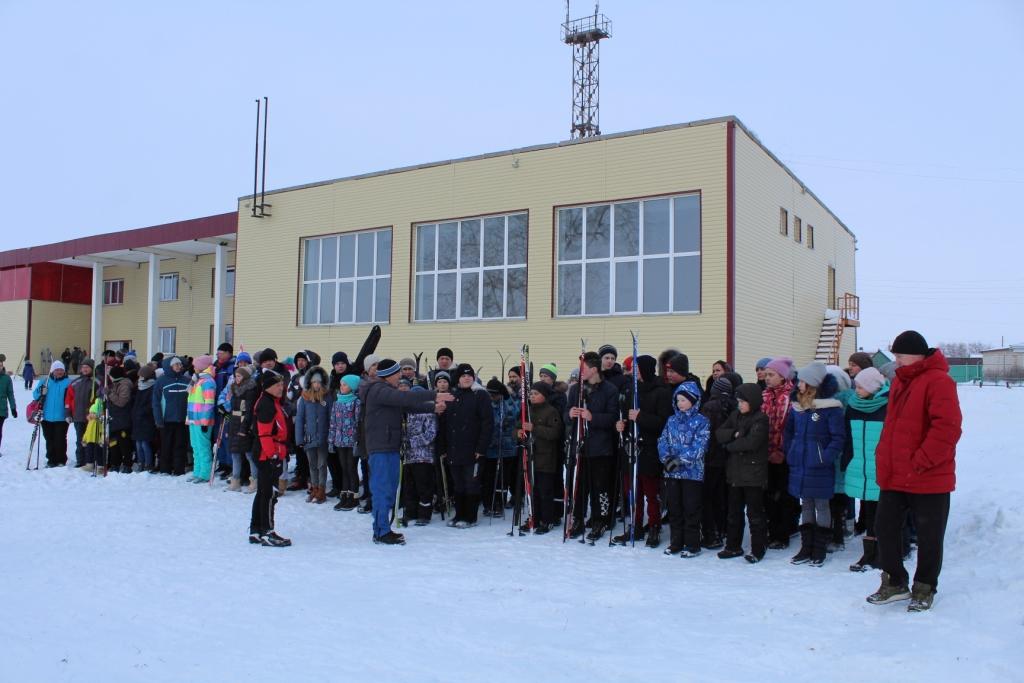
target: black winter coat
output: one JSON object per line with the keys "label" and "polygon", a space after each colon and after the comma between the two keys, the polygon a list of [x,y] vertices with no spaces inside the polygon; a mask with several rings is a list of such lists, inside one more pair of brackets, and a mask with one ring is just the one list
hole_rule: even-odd
{"label": "black winter coat", "polygon": [[475,454],[486,455],[491,439],[493,428],[493,413],[488,392],[471,389],[457,388],[452,392],[456,399],[448,403],[444,413],[445,434],[444,439],[446,451],[451,463],[455,465],[468,465],[476,462]]}
{"label": "black winter coat", "polygon": [[132,437],[134,441],[152,441],[156,436],[156,427],[152,407],[152,397],[153,387],[149,386],[136,392],[132,406],[131,423]]}
{"label": "black winter coat", "polygon": [[131,381],[126,378],[115,379],[107,393],[107,407],[110,418],[110,432],[131,432],[133,419],[133,404],[132,400],[134,387]]}
{"label": "black winter coat", "polygon": [[769,431],[769,421],[767,415],[760,411],[742,414],[737,409],[728,418],[723,425],[716,430],[716,440],[723,445],[728,454],[726,474],[728,484],[737,487],[765,487],[767,483]]}
{"label": "black winter coat", "polygon": [[[709,398],[701,407],[701,413],[708,419],[711,432],[713,435],[725,422],[736,406],[728,400],[717,395],[713,398]],[[715,439],[711,439],[705,457],[705,467],[712,467],[721,468],[726,466],[728,454],[724,446]]]}
{"label": "black winter coat", "polygon": [[[660,478],[664,471],[658,455],[658,440],[668,419],[673,415],[672,394],[668,386],[658,382],[651,381],[638,383],[638,407],[640,412],[636,420],[641,440],[641,447],[638,459],[638,471],[640,475]],[[627,399],[627,410],[632,408],[632,388]],[[627,422],[627,430],[631,429]]]}
{"label": "black winter coat", "polygon": [[562,450],[562,419],[558,410],[551,404],[546,403],[538,405],[530,404],[531,418],[533,426],[533,444],[534,466],[536,471],[544,473],[555,473],[561,464]]}
{"label": "black winter coat", "polygon": [[[596,384],[587,384],[585,391],[585,407],[592,413],[592,419],[587,425],[587,431],[584,443],[583,457],[611,457],[617,454],[618,435],[614,427],[619,418],[619,393],[614,385],[606,381],[602,381]],[[570,386],[567,398],[567,404],[570,408],[577,405],[579,392],[579,383]],[[568,414],[568,407],[562,418],[571,429],[575,422]]]}
{"label": "black winter coat", "polygon": [[253,424],[253,409],[257,396],[257,388],[254,380],[250,377],[241,385],[232,384],[229,389],[230,405],[230,413],[227,418],[228,422],[224,432],[229,444],[229,451],[234,454],[244,454],[253,452],[254,431]]}

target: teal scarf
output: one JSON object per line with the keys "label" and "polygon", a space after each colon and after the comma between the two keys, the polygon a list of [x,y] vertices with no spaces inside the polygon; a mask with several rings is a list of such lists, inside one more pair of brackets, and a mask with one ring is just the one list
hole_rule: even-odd
{"label": "teal scarf", "polygon": [[862,398],[854,392],[848,401],[848,407],[852,408],[863,413],[873,413],[888,404],[888,394],[890,386],[888,381],[878,392],[869,398]]}

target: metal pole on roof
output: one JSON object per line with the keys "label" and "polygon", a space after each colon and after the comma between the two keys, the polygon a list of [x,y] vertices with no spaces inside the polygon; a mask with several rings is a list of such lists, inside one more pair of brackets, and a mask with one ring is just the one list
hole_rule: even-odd
{"label": "metal pole on roof", "polygon": [[267,141],[267,120],[269,108],[269,102],[268,97],[264,96],[263,142],[262,178],[262,184],[260,202],[260,214],[265,216],[265,197],[266,163]]}
{"label": "metal pole on roof", "polygon": [[256,138],[254,164],[254,188],[252,202],[252,216],[257,218],[257,210],[256,205],[258,181],[259,163],[259,144],[260,122],[260,101],[258,97],[255,101],[257,105],[256,114]]}

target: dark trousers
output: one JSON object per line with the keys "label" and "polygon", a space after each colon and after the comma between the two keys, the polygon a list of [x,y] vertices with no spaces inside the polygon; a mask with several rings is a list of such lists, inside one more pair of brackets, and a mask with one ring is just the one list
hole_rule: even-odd
{"label": "dark trousers", "polygon": [[3,429],[4,422],[5,422],[7,418],[3,416],[0,416],[0,445],[2,445]]}
{"label": "dark trousers", "polygon": [[258,461],[257,488],[253,502],[250,526],[250,533],[262,534],[274,530],[274,508],[277,496],[275,490],[278,480],[282,476],[283,464],[280,459]]}
{"label": "dark trousers", "polygon": [[296,460],[296,466],[294,470],[294,479],[299,480],[302,482],[308,482],[310,478],[310,471],[308,458],[304,448],[300,446],[296,446],[295,450]]}
{"label": "dark trousers", "polygon": [[789,467],[786,463],[775,464],[768,463],[768,485],[765,498],[765,511],[767,520],[769,541],[780,541],[788,544],[790,538],[797,528],[797,521],[800,511],[800,505],[798,500],[788,494]]}
{"label": "dark trousers", "polygon": [[879,568],[888,573],[892,585],[907,584],[909,576],[903,564],[904,538],[904,526],[908,513],[913,513],[915,517],[918,544],[917,563],[914,580],[937,589],[938,579],[941,570],[944,538],[950,507],[950,494],[917,494],[883,490],[878,501],[875,522],[875,530],[878,541]]}
{"label": "dark trousers", "polygon": [[46,456],[48,465],[55,466],[67,464],[67,441],[68,423],[62,420],[58,422],[44,421],[41,423],[43,435],[46,445]]}
{"label": "dark trousers", "polygon": [[185,473],[186,464],[186,451],[189,445],[189,438],[186,426],[183,422],[165,422],[161,432],[161,446],[159,454],[160,472],[167,474],[181,475]]}
{"label": "dark trousers", "polygon": [[665,477],[666,501],[669,513],[670,533],[670,546],[674,549],[688,549],[696,552],[700,550],[700,522],[702,514],[702,482],[684,479],[680,479]]}
{"label": "dark trousers", "polygon": [[562,493],[558,473],[534,471],[534,489],[535,515],[538,521],[550,525],[554,524],[561,516],[561,501],[556,502],[556,495],[560,497]]}
{"label": "dark trousers", "polygon": [[339,469],[339,474],[337,479],[333,479],[334,475],[332,471],[332,478],[334,482],[334,486],[344,492],[357,493],[359,486],[358,465],[358,461],[351,447],[339,447],[335,454],[338,459]]}
{"label": "dark trousers", "polygon": [[728,493],[724,467],[705,467],[702,494],[702,535],[705,540],[710,540],[726,536],[727,531]]}
{"label": "dark trousers", "polygon": [[482,459],[482,478],[483,506],[485,510],[499,511],[504,507],[506,499],[506,492],[516,490],[517,483],[515,478],[519,473],[519,468],[516,467],[518,458],[513,457],[499,459],[495,458],[488,458]]}
{"label": "dark trousers", "polygon": [[[582,524],[584,515],[584,502],[589,496],[591,524],[595,529],[600,522],[607,529],[612,523],[611,501],[615,475],[616,459],[615,456],[585,457],[582,464],[580,500],[574,507],[574,524]],[[585,484],[586,494],[583,490]]]}
{"label": "dark trousers", "polygon": [[341,469],[340,456],[336,449],[332,452],[330,449],[327,454],[327,468],[330,476],[332,489],[343,490],[348,490],[342,488],[342,473]]}
{"label": "dark trousers", "polygon": [[404,467],[402,482],[403,510],[403,518],[407,520],[420,519],[429,521],[432,515],[435,486],[435,463],[406,463]]}
{"label": "dark trousers", "polygon": [[133,457],[133,444],[129,432],[123,431],[112,432],[110,436],[112,442],[108,449],[109,453],[109,461],[107,464],[109,471],[119,471],[126,466],[130,469]]}
{"label": "dark trousers", "polygon": [[865,536],[869,538],[875,537],[875,530],[877,509],[878,505],[877,501],[871,501],[861,500],[860,517],[865,530]]}
{"label": "dark trousers", "polygon": [[730,486],[728,492],[728,527],[726,547],[730,549],[741,549],[744,527],[744,507],[749,522],[751,541],[751,553],[758,557],[763,557],[766,551],[767,541],[766,521],[764,515],[764,491],[762,487],[744,487]]}
{"label": "dark trousers", "polygon": [[660,528],[662,515],[661,502],[662,478],[657,476],[641,475],[637,476],[637,499],[635,503],[635,524],[637,529],[644,527],[644,510],[646,502],[647,525],[649,529]]}
{"label": "dark trousers", "polygon": [[88,462],[85,457],[85,449],[82,441],[87,427],[88,422],[74,422],[74,426],[76,435],[76,447],[75,445],[76,466],[82,466]]}
{"label": "dark trousers", "polygon": [[451,482],[454,494],[456,509],[456,515],[455,519],[468,522],[475,523],[478,517],[478,509],[481,493],[482,469],[478,460],[476,463],[466,464],[451,464],[451,470],[452,478]]}
{"label": "dark trousers", "polygon": [[370,465],[369,460],[364,452],[356,456],[361,476],[359,480],[363,490],[361,498],[363,500],[372,502],[372,492],[370,486]]}

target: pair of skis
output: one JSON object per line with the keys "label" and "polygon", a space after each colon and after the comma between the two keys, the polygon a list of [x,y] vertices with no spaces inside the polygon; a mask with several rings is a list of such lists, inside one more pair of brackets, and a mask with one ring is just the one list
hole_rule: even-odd
{"label": "pair of skis", "polygon": [[[536,527],[535,509],[532,483],[534,479],[533,464],[533,432],[523,429],[523,442],[521,446],[521,478],[517,476],[517,496],[510,535],[514,535],[518,528],[520,537],[523,533],[522,514],[523,495],[525,495],[525,504],[527,533],[532,533]],[[528,396],[532,375],[532,365],[529,361],[529,346],[524,344],[521,348],[520,357],[520,421],[521,429],[531,419]]]}
{"label": "pair of skis", "polygon": [[[42,410],[37,410],[31,419],[34,424],[33,431],[31,436],[26,465],[26,470],[38,470],[40,461],[41,443],[39,437],[39,433],[41,429],[42,415]],[[34,469],[31,465],[32,461],[33,449],[36,456]]]}
{"label": "pair of skis", "polygon": [[[573,531],[579,488],[579,484],[582,462],[582,451],[585,441],[587,429],[587,422],[578,414],[573,423],[573,430],[568,439],[567,448],[568,452],[566,473],[572,472],[572,477],[565,477],[563,491],[563,543],[567,541]],[[583,379],[585,365],[584,358],[586,351],[586,340],[581,339],[581,348],[579,358],[577,385],[578,392],[576,406],[580,410],[586,410],[586,402]]]}
{"label": "pair of skis", "polygon": [[[637,493],[637,473],[640,442],[637,422],[630,419],[631,433],[625,444],[625,469],[624,474],[628,473],[629,478],[628,483],[620,478],[621,488],[626,494],[626,506],[623,517],[623,536],[628,536],[628,541],[631,547],[635,547],[636,533],[635,525]],[[632,366],[631,370],[632,380],[632,410],[638,410],[638,335],[630,330],[632,341]],[[614,544],[610,537],[609,546]]]}

